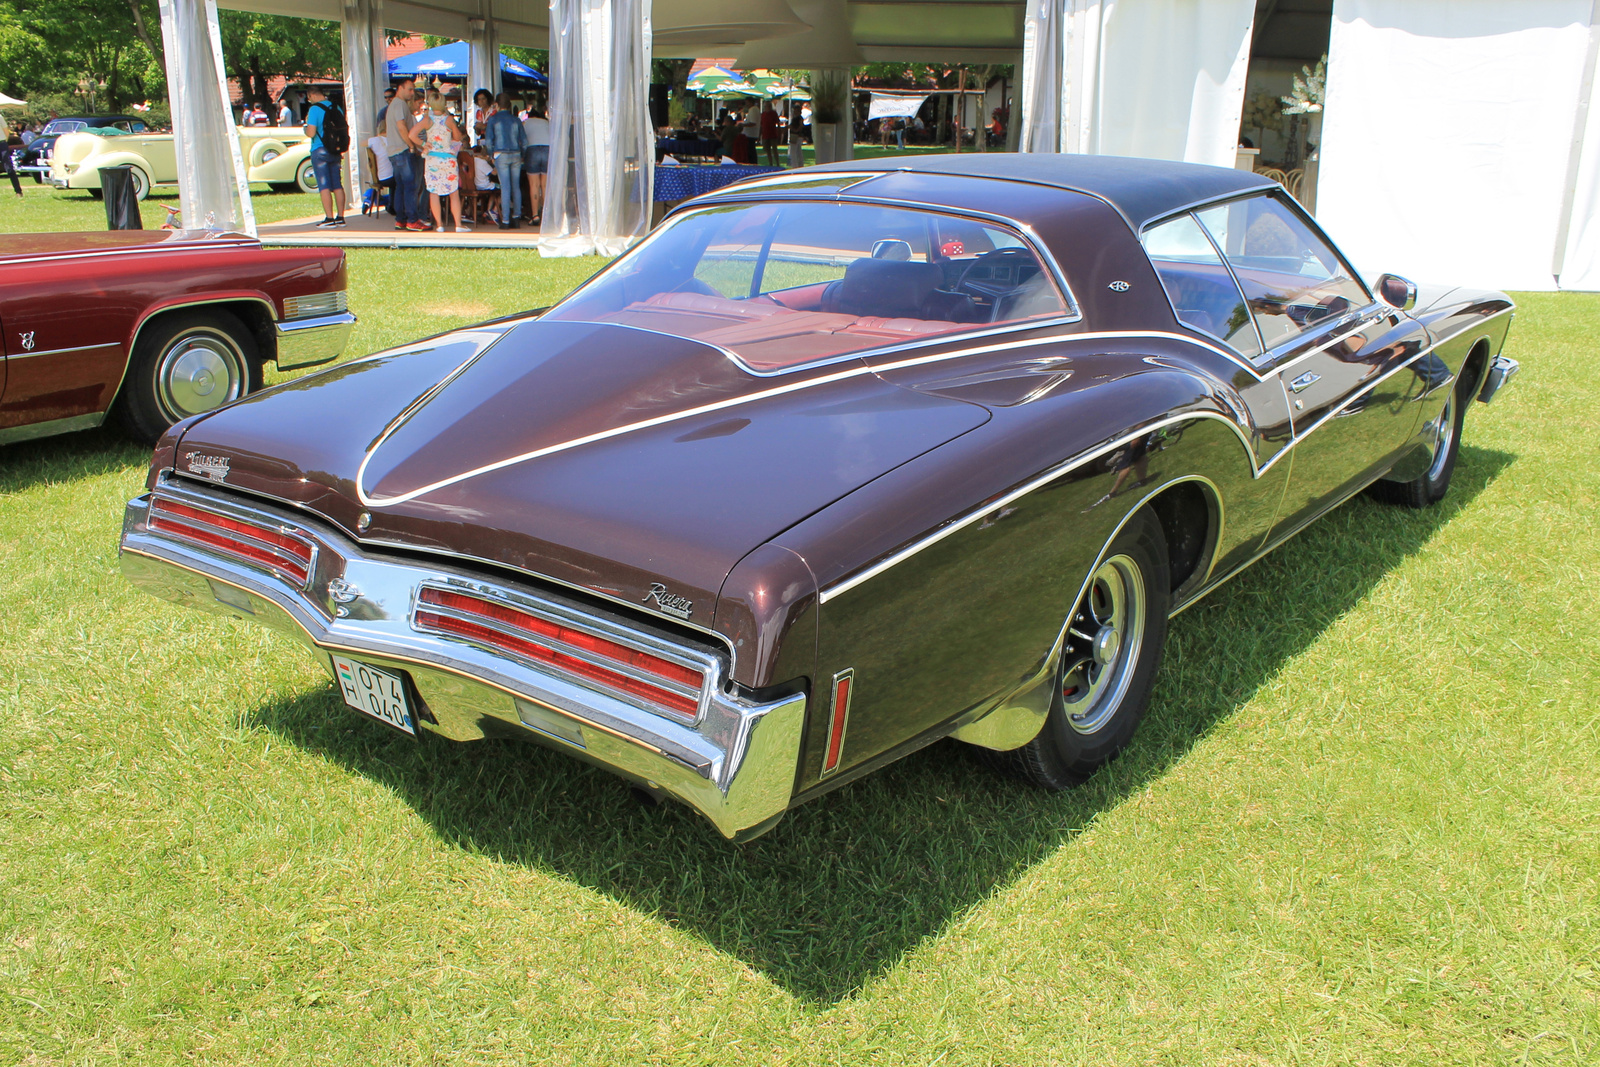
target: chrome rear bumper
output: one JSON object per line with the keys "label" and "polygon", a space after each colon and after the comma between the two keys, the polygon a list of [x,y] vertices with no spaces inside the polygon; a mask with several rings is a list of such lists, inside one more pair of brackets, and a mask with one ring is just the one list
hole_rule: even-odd
{"label": "chrome rear bumper", "polygon": [[[729,839],[743,840],[770,828],[787,808],[793,792],[806,700],[803,692],[765,703],[748,700],[727,685],[720,659],[706,658],[711,669],[695,723],[678,722],[529,664],[453,638],[419,631],[411,621],[421,583],[444,583],[516,603],[590,617],[615,632],[619,621],[587,607],[461,569],[369,553],[325,524],[190,488],[168,474],[158,484],[158,494],[252,522],[288,525],[317,542],[311,576],[302,590],[273,573],[150,528],[150,494],[129,501],[119,548],[124,575],[146,592],[187,606],[261,624],[302,641],[332,675],[331,651],[407,676],[420,700],[417,725],[458,741],[510,733],[546,744],[676,798],[703,814]],[[660,643],[662,637],[640,631],[640,640]]]}
{"label": "chrome rear bumper", "polygon": [[342,312],[336,314],[296,320],[280,321],[276,323],[277,365],[280,370],[319,365],[336,359],[344,349],[357,318],[353,314]]}

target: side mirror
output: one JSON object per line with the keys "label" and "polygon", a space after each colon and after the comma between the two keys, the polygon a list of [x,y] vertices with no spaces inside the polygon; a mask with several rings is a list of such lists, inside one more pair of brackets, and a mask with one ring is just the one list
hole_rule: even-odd
{"label": "side mirror", "polygon": [[1377,294],[1383,302],[1401,311],[1411,310],[1415,306],[1417,295],[1417,286],[1412,282],[1397,275],[1385,273],[1378,278],[1376,286]]}

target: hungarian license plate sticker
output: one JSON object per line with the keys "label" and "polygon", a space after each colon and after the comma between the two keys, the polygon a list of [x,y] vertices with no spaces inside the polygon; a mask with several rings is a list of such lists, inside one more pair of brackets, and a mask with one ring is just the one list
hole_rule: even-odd
{"label": "hungarian license plate sticker", "polygon": [[332,660],[337,681],[345,702],[352,708],[411,735],[416,736],[416,728],[406,700],[402,678],[398,675],[334,654]]}

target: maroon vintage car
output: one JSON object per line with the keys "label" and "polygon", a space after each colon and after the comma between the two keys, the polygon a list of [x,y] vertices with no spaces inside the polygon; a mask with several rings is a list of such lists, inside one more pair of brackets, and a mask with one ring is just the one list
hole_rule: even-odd
{"label": "maroon vintage car", "polygon": [[988,155],[830,165],[735,185],[683,208],[647,240],[549,311],[472,327],[358,361],[178,425],[157,446],[146,492],[128,505],[121,545],[125,574],[160,597],[289,631],[312,646],[349,704],[405,733],[536,738],[694,806],[731,838],[758,834],[792,807],[948,735],[993,750],[1019,774],[1052,789],[1083,779],[1127,744],[1147,702],[1169,618],[1357,491],[1423,507],[1447,491],[1470,403],[1491,398],[1516,367],[1500,354],[1513,305],[1501,294],[1442,289],[1419,302],[1412,284],[1387,274],[1369,286],[1277,184],[1233,170],[1100,157]]}
{"label": "maroon vintage car", "polygon": [[347,312],[344,255],[338,250],[267,250],[250,237],[201,231],[121,231],[0,235],[0,328],[5,339],[0,364],[0,444],[93,427],[112,414],[133,437],[151,442],[180,418],[211,411],[260,387],[263,362],[275,361],[280,369],[330,362],[341,352],[355,319]]}

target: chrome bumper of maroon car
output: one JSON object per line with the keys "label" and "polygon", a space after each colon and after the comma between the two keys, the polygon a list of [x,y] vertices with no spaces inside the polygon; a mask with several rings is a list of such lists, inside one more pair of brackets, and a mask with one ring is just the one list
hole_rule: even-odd
{"label": "chrome bumper of maroon car", "polygon": [[342,352],[357,319],[352,313],[344,312],[320,317],[292,320],[276,322],[277,366],[281,370],[313,366],[332,361]]}
{"label": "chrome bumper of maroon car", "polygon": [[[508,731],[536,740],[678,798],[707,817],[729,839],[745,839],[770,827],[787,808],[793,791],[806,699],[803,692],[768,702],[753,702],[732,690],[722,657],[635,626],[631,642],[703,667],[705,680],[692,721],[680,721],[523,660],[417,628],[419,590],[446,587],[575,622],[614,636],[633,621],[462,568],[367,552],[326,525],[288,511],[248,504],[165,475],[154,492],[129,501],[119,551],[123,572],[134,584],[159,597],[211,612],[260,623],[307,643],[332,675],[331,652],[408,676],[421,703],[413,712],[419,726],[460,741]],[[151,527],[151,497],[197,506],[247,523],[266,524],[315,543],[305,583]]]}

